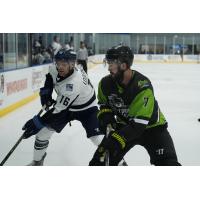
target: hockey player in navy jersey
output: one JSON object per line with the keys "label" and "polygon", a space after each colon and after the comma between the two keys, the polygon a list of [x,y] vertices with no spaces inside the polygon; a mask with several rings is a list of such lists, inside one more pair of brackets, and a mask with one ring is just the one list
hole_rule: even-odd
{"label": "hockey player in navy jersey", "polygon": [[[133,53],[129,47],[125,46],[117,46],[108,50],[106,54],[106,60],[108,64],[110,74],[102,78],[103,79],[99,82],[98,95],[98,100],[100,107],[98,114],[100,129],[102,132],[106,132],[108,125],[111,125],[109,135],[103,139],[101,143],[98,147],[89,165],[105,165],[109,160],[109,165],[117,165],[127,152],[136,145],[141,145],[146,149],[150,157],[151,164],[156,165],[180,165],[177,159],[176,153],[172,139],[167,129],[167,122],[159,107],[154,95],[153,86],[148,78],[135,70],[130,69],[133,62]],[[109,159],[106,160],[107,155],[109,155]]]}
{"label": "hockey player in navy jersey", "polygon": [[[86,131],[87,135],[95,145],[99,145],[103,137],[103,136],[99,130],[99,126],[97,118],[98,107],[96,101],[95,91],[87,75],[81,67],[75,65],[76,57],[76,53],[71,50],[67,50],[61,49],[55,56],[55,64],[50,67],[49,72],[46,76],[46,79],[44,87],[40,89],[41,104],[47,108],[53,105],[53,108],[49,109],[42,117],[35,116],[26,123],[23,128],[24,132],[24,139],[28,138],[33,135],[36,135],[35,139],[34,150],[34,156],[33,160],[29,165],[38,166],[43,165],[43,162],[46,155],[46,151],[49,144],[49,140],[54,132],[60,133],[67,123],[73,120],[79,120]],[[52,93],[54,89],[57,94],[56,100],[52,100]]]}

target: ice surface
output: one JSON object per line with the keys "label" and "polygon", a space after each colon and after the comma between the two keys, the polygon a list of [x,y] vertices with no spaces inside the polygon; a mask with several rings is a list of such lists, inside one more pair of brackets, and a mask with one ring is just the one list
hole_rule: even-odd
{"label": "ice surface", "polygon": [[[179,161],[182,165],[200,165],[200,124],[197,120],[200,116],[200,65],[196,64],[134,64],[133,68],[138,71],[149,77],[154,87],[154,92],[161,109],[168,121],[170,134],[173,138]],[[47,152],[48,154],[45,160],[45,165],[56,166],[83,166],[87,165],[96,147],[86,138],[86,134],[80,123],[74,120],[70,128],[68,124],[61,134],[54,134],[52,138]],[[21,128],[25,122],[38,112],[41,108],[39,98],[0,119],[0,162],[16,142],[22,133]],[[32,159],[34,136],[26,140],[23,140],[5,164],[5,165],[14,166],[27,165]],[[136,146],[129,151],[125,157],[129,165],[149,165],[149,157],[145,149],[139,146]],[[96,89],[99,81],[104,75],[108,74],[107,68],[102,65],[98,65],[89,71],[89,76]]]}

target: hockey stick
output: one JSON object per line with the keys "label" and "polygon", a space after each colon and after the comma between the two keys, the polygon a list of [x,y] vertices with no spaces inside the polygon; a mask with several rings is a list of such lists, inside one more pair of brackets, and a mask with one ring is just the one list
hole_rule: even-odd
{"label": "hockey stick", "polygon": [[[105,155],[105,166],[109,166],[110,162],[110,157],[109,152],[110,151],[106,150]],[[108,124],[107,127],[106,134],[106,138],[108,138],[109,134],[112,130],[114,130],[111,125],[112,124]]]}
{"label": "hockey stick", "polygon": [[[0,166],[3,166],[4,164],[8,159],[13,152],[22,140],[24,138],[24,134],[22,134],[22,135],[18,140],[16,143],[8,153],[1,163],[0,162]],[[40,116],[45,109],[47,107],[45,106],[44,105],[37,115]]]}
{"label": "hockey stick", "polygon": [[[105,155],[104,162],[105,160],[105,166],[109,166],[110,164],[110,157],[109,152],[110,151],[106,150]],[[106,138],[108,138],[110,132],[113,131],[114,131],[114,130],[111,124],[108,124],[107,127],[106,134]],[[118,166],[128,166],[128,165],[125,160],[126,159],[122,158],[122,163],[118,164]]]}

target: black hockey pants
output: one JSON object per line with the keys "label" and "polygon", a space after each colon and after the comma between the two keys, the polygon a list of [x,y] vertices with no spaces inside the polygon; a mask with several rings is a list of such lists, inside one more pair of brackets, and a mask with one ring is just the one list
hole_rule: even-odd
{"label": "black hockey pants", "polygon": [[[128,143],[123,151],[119,152],[116,156],[110,155],[110,165],[113,166],[117,166],[118,164],[129,150],[133,148],[136,145],[140,145],[144,147],[147,151],[150,157],[150,162],[152,165],[163,166],[180,166],[180,163],[178,162],[176,153],[172,139],[166,127],[159,127],[148,129],[143,133],[141,137],[136,140],[132,141]],[[97,151],[96,151],[92,160],[91,160],[89,165],[102,165],[98,160],[98,155]]]}

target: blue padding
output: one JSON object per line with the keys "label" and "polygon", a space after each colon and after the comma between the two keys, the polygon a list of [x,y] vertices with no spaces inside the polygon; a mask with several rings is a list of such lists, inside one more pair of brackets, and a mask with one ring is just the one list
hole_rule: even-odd
{"label": "blue padding", "polygon": [[33,121],[35,125],[39,130],[43,128],[44,126],[39,119],[38,116],[34,116],[33,119]]}

